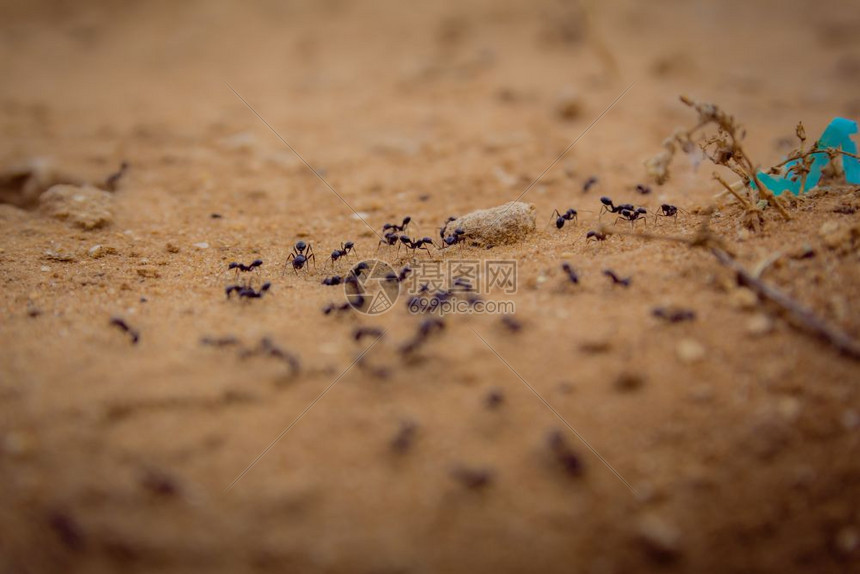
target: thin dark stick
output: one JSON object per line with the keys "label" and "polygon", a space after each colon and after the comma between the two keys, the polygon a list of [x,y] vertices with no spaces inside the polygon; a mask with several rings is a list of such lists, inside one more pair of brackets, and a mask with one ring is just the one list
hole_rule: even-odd
{"label": "thin dark stick", "polygon": [[805,307],[784,293],[760,280],[748,271],[729,254],[718,238],[711,234],[707,228],[707,220],[693,237],[663,236],[645,233],[635,233],[602,229],[605,234],[626,235],[643,239],[659,239],[686,244],[695,247],[707,247],[719,263],[730,269],[736,274],[739,284],[749,288],[761,298],[777,305],[787,314],[789,324],[807,333],[815,336],[827,342],[842,354],[855,360],[860,360],[860,344],[845,332],[821,319],[811,310]]}
{"label": "thin dark stick", "polygon": [[723,250],[715,247],[710,250],[721,264],[734,271],[740,284],[749,288],[760,297],[774,303],[786,312],[791,324],[827,342],[843,354],[855,360],[860,360],[860,344],[843,331],[827,323],[816,315],[809,309],[803,306],[782,292],[768,285],[754,276]]}

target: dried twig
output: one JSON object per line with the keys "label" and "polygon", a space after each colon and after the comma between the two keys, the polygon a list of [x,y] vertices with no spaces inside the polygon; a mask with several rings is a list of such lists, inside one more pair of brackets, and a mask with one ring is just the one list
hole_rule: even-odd
{"label": "dried twig", "polygon": [[[736,123],[734,118],[714,104],[700,103],[681,95],[681,101],[695,110],[699,115],[697,124],[689,130],[679,130],[663,143],[665,149],[646,163],[647,170],[656,180],[659,185],[669,178],[668,167],[678,148],[688,153],[698,146],[707,158],[715,164],[726,167],[739,176],[749,189],[754,182],[757,192],[788,221],[791,217],[773,193],[761,183],[757,175],[758,169],[746,153],[741,143],[746,132]],[[717,133],[708,137],[704,137],[697,142],[693,140],[698,131],[710,125],[716,126]],[[752,198],[748,203],[748,212],[755,202]]]}
{"label": "dried twig", "polygon": [[741,203],[746,210],[751,210],[753,208],[748,201],[744,198],[729,184],[715,172],[713,174],[714,179],[716,180],[730,193]]}
{"label": "dried twig", "polygon": [[712,253],[720,263],[734,271],[740,284],[749,288],[762,298],[773,302],[786,312],[791,324],[827,342],[843,354],[855,360],[860,360],[860,344],[843,331],[827,323],[812,312],[780,291],[755,277],[726,252],[718,248],[711,248]]}
{"label": "dried twig", "polygon": [[860,360],[860,343],[838,328],[829,324],[810,310],[779,290],[769,285],[744,268],[730,253],[719,238],[711,233],[708,227],[708,218],[693,236],[667,236],[638,232],[629,232],[606,228],[598,230],[608,235],[623,235],[650,240],[663,240],[686,244],[692,247],[703,247],[708,249],[716,258],[719,263],[733,271],[739,284],[749,288],[762,299],[773,303],[786,313],[788,322],[800,330],[824,340],[844,355],[855,360]]}

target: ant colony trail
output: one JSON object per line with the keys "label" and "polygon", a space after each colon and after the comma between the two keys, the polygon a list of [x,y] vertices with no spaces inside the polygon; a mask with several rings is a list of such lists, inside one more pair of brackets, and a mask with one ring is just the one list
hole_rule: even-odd
{"label": "ant colony trail", "polygon": [[339,572],[836,573],[860,571],[860,187],[857,2],[657,2],[463,1],[414,4],[385,0],[290,3],[65,3],[38,0],[1,6],[0,165],[0,471],[0,572]]}

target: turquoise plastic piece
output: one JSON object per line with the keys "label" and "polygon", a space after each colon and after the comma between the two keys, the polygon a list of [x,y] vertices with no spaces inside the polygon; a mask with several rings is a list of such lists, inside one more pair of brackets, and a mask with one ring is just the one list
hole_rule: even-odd
{"label": "turquoise plastic piece", "polygon": [[[857,154],[857,145],[850,136],[858,132],[858,127],[856,122],[843,118],[834,118],[818,140],[818,148],[836,148],[849,153]],[[795,182],[785,176],[773,176],[759,171],[758,178],[773,194],[778,196],[787,190],[795,195],[799,195],[802,182],[799,177]],[[805,183],[805,191],[815,187],[819,182],[822,170],[828,163],[828,153],[821,152],[812,154],[813,161]],[[854,157],[841,156],[844,174],[847,182],[856,184],[860,184],[860,161]],[[792,166],[797,164],[800,160],[795,160],[784,165],[785,172]]]}

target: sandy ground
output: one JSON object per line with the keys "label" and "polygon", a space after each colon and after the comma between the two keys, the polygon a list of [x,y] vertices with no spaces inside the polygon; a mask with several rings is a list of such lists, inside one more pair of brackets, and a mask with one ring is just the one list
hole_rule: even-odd
{"label": "sandy ground", "polygon": [[[679,93],[719,103],[747,127],[747,150],[763,165],[775,164],[790,148],[798,119],[814,139],[833,116],[860,117],[860,10],[857,2],[596,2],[586,11],[577,3],[473,1],[445,3],[327,2],[147,2],[18,2],[0,10],[0,157],[4,175],[0,218],[0,561],[4,572],[80,571],[523,572],[848,572],[860,569],[860,369],[857,362],[797,330],[741,289],[709,253],[682,245],[617,236],[586,243],[585,232],[596,227],[601,194],[653,210],[666,201],[688,212],[646,227],[659,234],[691,234],[718,188],[706,163],[696,170],[681,157],[668,184],[643,197],[633,187],[647,183],[643,163],[675,128],[694,122]],[[416,256],[429,260],[507,258],[518,263],[515,333],[495,315],[446,316],[444,329],[406,359],[399,350],[420,323],[400,301],[385,315],[322,314],[321,307],[344,301],[342,288],[322,286],[329,251],[352,239],[360,257],[372,256],[382,224],[411,216],[416,234],[434,236],[447,217],[515,200],[630,85],[630,91],[521,198],[536,206],[538,230],[520,242],[487,250],[465,246]],[[761,276],[855,338],[860,337],[859,191],[836,186],[793,205],[788,223],[768,209],[761,232],[744,230],[738,208],[724,202],[711,226],[749,269],[776,254]],[[39,182],[102,182],[124,161],[130,164],[108,199],[113,216],[103,227],[85,231],[38,208]],[[256,281],[273,284],[261,300],[226,300],[227,263],[263,259]],[[298,239],[315,245],[316,266],[297,274],[282,265]],[[696,320],[671,325],[651,315],[660,305],[693,309]],[[301,362],[298,372],[270,353],[246,353],[265,337]],[[580,209],[578,225],[547,226],[551,212]],[[244,104],[234,90],[324,178],[329,188]],[[387,330],[381,340],[352,338],[359,325]],[[37,165],[29,192],[10,169]],[[600,272],[608,267],[633,280],[628,288],[613,285]],[[140,333],[138,343],[109,322],[119,316]],[[559,267],[563,260],[575,266],[581,284],[571,285]],[[385,248],[379,252],[400,268],[410,257]],[[205,346],[204,338],[236,337],[237,345]],[[583,193],[590,175],[600,183]]]}

